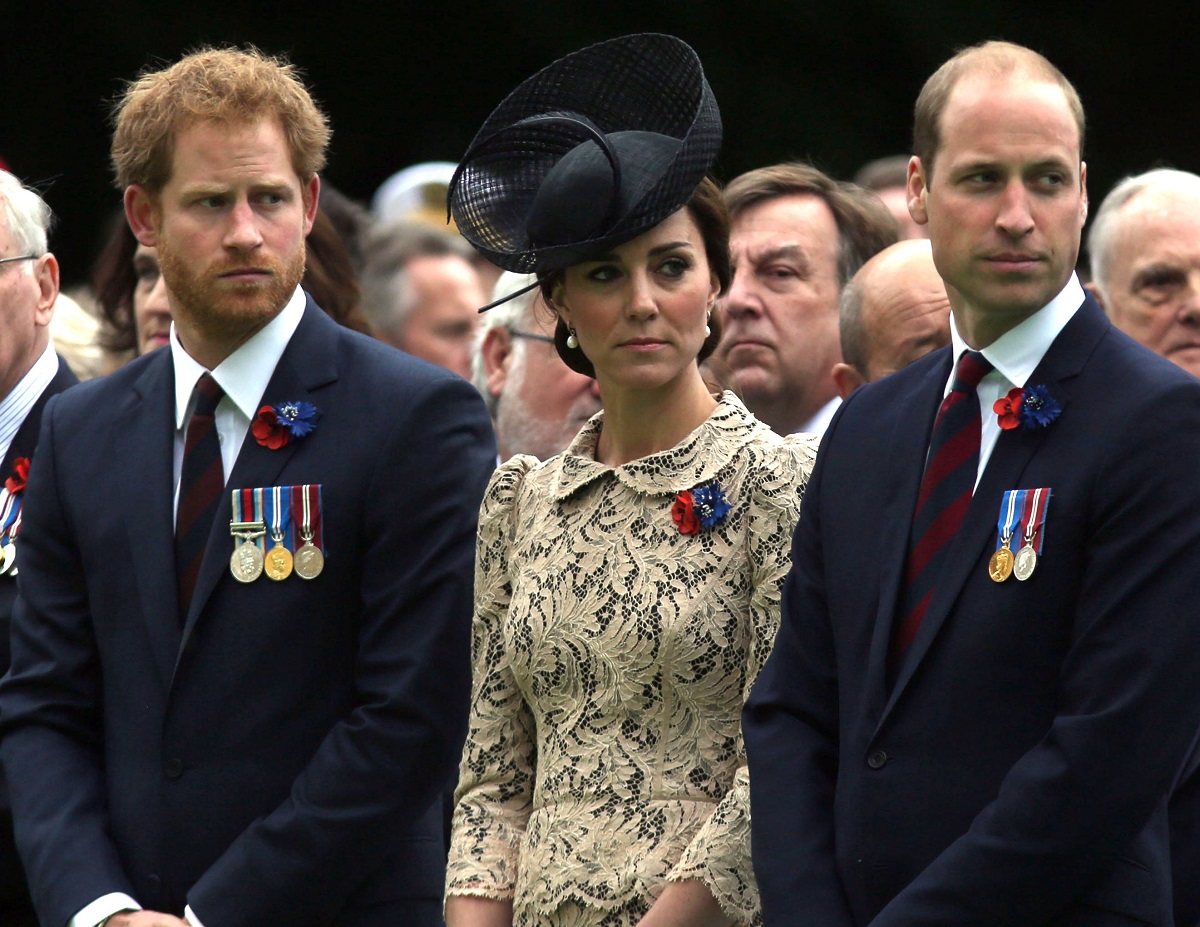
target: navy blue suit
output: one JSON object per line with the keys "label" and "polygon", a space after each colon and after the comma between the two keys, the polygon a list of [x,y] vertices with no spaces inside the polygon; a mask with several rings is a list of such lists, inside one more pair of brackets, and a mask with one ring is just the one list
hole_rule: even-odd
{"label": "navy blue suit", "polygon": [[[0,922],[6,926],[24,923],[30,917],[28,895],[23,872],[12,835],[11,810],[4,776],[0,773]],[[33,458],[40,429],[42,413],[48,400],[79,381],[64,359],[60,357],[58,371],[33,405],[17,431],[0,466],[0,482],[12,475],[18,458]],[[9,643],[12,612],[17,593],[17,581],[15,575],[0,576],[0,673],[7,670],[10,658]]]}
{"label": "navy blue suit", "polygon": [[477,392],[460,378],[335,325],[311,301],[268,386],[263,403],[308,400],[321,412],[315,432],[276,451],[262,446],[248,433],[226,488],[322,484],[326,569],[314,580],[236,582],[230,573],[229,491],[223,495],[186,620],[177,617],[172,519],[173,365],[166,349],[146,356],[106,379],[82,385],[49,405],[27,492],[20,597],[14,619],[12,670],[0,686],[1,756],[11,784],[18,842],[43,923],[57,926],[105,892],[125,891],[146,907],[181,914],[186,902],[209,927],[410,923],[415,898],[436,912],[445,873],[440,796],[458,761],[467,715],[473,540],[479,502],[496,455],[489,420]]}
{"label": "navy blue suit", "polygon": [[[1115,331],[1090,296],[1051,346],[1033,376],[1062,406],[1061,416],[1045,429],[1004,431],[992,453],[923,622],[889,688],[886,653],[900,595],[908,535],[934,417],[951,367],[947,348],[849,397],[826,434],[797,526],[778,642],[748,702],[744,723],[751,772],[753,851],[767,925],[968,927],[1172,923],[1167,796],[1200,720],[1200,624],[1196,580],[1200,573],[1200,382]],[[1051,487],[1042,558],[1029,581],[993,582],[986,571],[1005,489]]]}

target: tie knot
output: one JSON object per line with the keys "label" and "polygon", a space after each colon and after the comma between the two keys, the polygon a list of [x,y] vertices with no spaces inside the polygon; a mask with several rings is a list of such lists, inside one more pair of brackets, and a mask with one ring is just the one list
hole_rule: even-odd
{"label": "tie knot", "polygon": [[993,364],[986,359],[979,351],[966,351],[960,357],[957,363],[951,391],[974,392],[980,382],[993,368]]}
{"label": "tie knot", "polygon": [[193,414],[211,416],[215,414],[216,407],[225,394],[224,391],[209,373],[205,372],[197,382],[194,391],[196,400]]}

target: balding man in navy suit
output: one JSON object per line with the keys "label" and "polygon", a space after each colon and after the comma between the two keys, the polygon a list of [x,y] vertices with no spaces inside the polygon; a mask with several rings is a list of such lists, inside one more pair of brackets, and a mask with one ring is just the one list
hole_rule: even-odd
{"label": "balding man in navy suit", "polygon": [[928,81],[917,104],[908,198],[914,218],[929,229],[934,258],[952,303],[952,345],[852,394],[829,427],[804,501],[777,644],[747,704],[744,727],[751,773],[754,860],[767,925],[907,927],[1172,924],[1167,800],[1200,720],[1200,618],[1194,580],[1200,573],[1200,383],[1115,331],[1072,273],[1087,208],[1082,106],[1067,80],[1036,52],[1004,43],[987,43],[958,54]]}

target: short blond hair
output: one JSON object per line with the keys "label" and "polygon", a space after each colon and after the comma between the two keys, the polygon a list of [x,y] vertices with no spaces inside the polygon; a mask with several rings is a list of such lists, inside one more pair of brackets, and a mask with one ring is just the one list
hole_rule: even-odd
{"label": "short blond hair", "polygon": [[115,128],[110,155],[118,188],[137,184],[156,194],[170,179],[175,138],[179,132],[197,122],[212,121],[234,125],[251,124],[265,118],[276,118],[283,130],[294,170],[304,183],[323,168],[331,133],[328,120],[304,87],[297,69],[285,60],[267,55],[255,48],[201,48],[165,69],[146,72],[128,84],[114,111]]}
{"label": "short blond hair", "polygon": [[1082,102],[1075,88],[1060,70],[1041,54],[1023,46],[1003,41],[986,41],[959,51],[928,78],[919,94],[914,108],[913,154],[920,159],[927,181],[932,174],[934,160],[941,143],[941,120],[953,89],[963,77],[979,73],[1001,78],[1019,71],[1057,85],[1063,92],[1069,109],[1078,129],[1080,157],[1083,153],[1086,123]]}

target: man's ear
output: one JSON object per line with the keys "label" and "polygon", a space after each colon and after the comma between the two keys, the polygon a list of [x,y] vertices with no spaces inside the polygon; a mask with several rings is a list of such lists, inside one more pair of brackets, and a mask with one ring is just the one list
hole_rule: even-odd
{"label": "man's ear", "polygon": [[919,157],[913,156],[908,163],[907,186],[908,208],[913,221],[920,225],[928,224],[928,216],[926,204],[927,186],[927,177],[923,166]]}
{"label": "man's ear", "polygon": [[156,198],[147,190],[139,184],[133,184],[126,188],[124,195],[125,214],[130,227],[136,239],[145,247],[157,247],[160,221],[161,217]]}
{"label": "man's ear", "polygon": [[864,385],[865,381],[854,367],[844,362],[838,362],[833,367],[832,374],[840,397],[844,400],[858,387]]}
{"label": "man's ear", "polygon": [[45,326],[50,324],[53,314],[54,306],[59,293],[60,283],[60,270],[56,257],[51,253],[47,253],[38,259],[35,265],[34,273],[39,289],[39,295],[35,315],[35,323],[40,326]]}
{"label": "man's ear", "polygon": [[508,376],[507,363],[513,349],[512,335],[508,330],[501,327],[492,327],[486,331],[480,348],[483,361],[487,387],[492,396],[498,398],[503,390]]}
{"label": "man's ear", "polygon": [[1086,223],[1089,205],[1087,187],[1087,167],[1086,162],[1081,162],[1081,174],[1080,178],[1081,190],[1081,207],[1080,228]]}
{"label": "man's ear", "polygon": [[1090,292],[1104,310],[1107,315],[1111,315],[1105,301],[1103,293],[1094,281],[1090,281],[1084,284],[1084,288]]}
{"label": "man's ear", "polygon": [[303,188],[302,193],[305,217],[305,226],[304,231],[306,236],[311,232],[319,204],[320,181],[318,175],[314,174]]}

